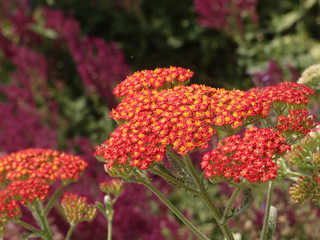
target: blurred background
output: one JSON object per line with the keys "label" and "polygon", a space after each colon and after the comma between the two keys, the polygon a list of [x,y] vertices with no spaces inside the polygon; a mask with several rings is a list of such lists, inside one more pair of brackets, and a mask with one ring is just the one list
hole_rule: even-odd
{"label": "blurred background", "polygon": [[[94,147],[104,141],[117,126],[108,116],[110,111],[117,106],[119,99],[115,99],[112,93],[113,88],[127,76],[141,70],[175,66],[187,68],[195,73],[192,83],[203,84],[218,88],[247,90],[251,88],[278,84],[283,81],[297,81],[302,71],[312,65],[320,62],[320,0],[113,0],[0,0],[0,151],[1,155],[27,148],[51,148],[81,155],[90,165],[79,181],[70,186],[72,191],[87,196],[91,202],[104,198],[98,189],[98,183],[109,178],[104,172],[103,165],[92,157]],[[115,205],[113,240],[140,240],[196,239],[150,192],[135,184],[127,184],[124,192]],[[320,239],[319,219],[320,211],[316,206],[307,203],[296,207],[287,196],[288,184],[282,182],[277,189],[273,201],[279,212],[275,239]],[[222,239],[221,234],[206,210],[197,200],[178,190],[174,189],[168,184],[155,177],[155,182],[179,208],[186,209],[184,213],[213,239]],[[262,227],[265,189],[262,185],[254,190],[255,201],[251,209],[232,223],[232,229],[240,239],[258,239]],[[92,222],[79,224],[73,239],[105,239],[107,234],[107,223],[101,215]],[[55,228],[56,239],[62,239],[69,224],[62,219],[59,207],[51,213],[50,219]],[[213,186],[210,193],[222,204],[232,191],[225,184]],[[17,226],[9,224],[6,239],[20,239]],[[318,111],[320,101],[318,92],[309,109],[319,119]],[[194,159],[200,158],[202,153],[194,153]],[[23,217],[29,218],[27,211]]]}

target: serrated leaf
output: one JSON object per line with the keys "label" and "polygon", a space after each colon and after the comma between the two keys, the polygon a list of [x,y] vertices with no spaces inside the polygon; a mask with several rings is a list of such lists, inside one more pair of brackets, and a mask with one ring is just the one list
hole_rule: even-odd
{"label": "serrated leaf", "polygon": [[192,178],[186,169],[177,162],[171,155],[167,150],[166,153],[166,154],[169,161],[174,168],[178,173],[179,175],[179,179],[183,180],[181,182],[185,183],[190,186],[195,187],[196,187],[195,183],[194,183]]}
{"label": "serrated leaf", "polygon": [[270,209],[269,218],[267,228],[267,232],[265,240],[271,240],[275,231],[277,219],[277,209],[273,206],[271,206]]}
{"label": "serrated leaf", "polygon": [[[184,183],[185,183],[184,179],[182,178],[177,177],[165,166],[161,164],[157,165],[157,166],[161,172],[162,172],[181,182]],[[173,184],[175,183],[168,180],[168,182],[172,183]]]}
{"label": "serrated leaf", "polygon": [[[251,189],[249,188],[245,188],[243,191],[243,192],[246,197],[243,203],[240,207],[240,209],[236,209],[234,206],[231,210],[231,214],[226,219],[233,218],[237,217],[245,213],[245,211],[249,209],[250,206],[253,201],[253,197],[251,193]],[[222,210],[220,209],[219,209],[220,211]]]}

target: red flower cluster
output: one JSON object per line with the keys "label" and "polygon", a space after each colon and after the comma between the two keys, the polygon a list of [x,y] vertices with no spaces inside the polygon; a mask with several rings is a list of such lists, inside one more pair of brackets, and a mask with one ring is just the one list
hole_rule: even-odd
{"label": "red flower cluster", "polygon": [[236,182],[240,181],[240,176],[251,182],[264,182],[270,179],[274,179],[277,175],[278,166],[274,161],[274,156],[284,152],[291,147],[285,142],[287,140],[282,136],[281,132],[266,128],[258,129],[253,127],[245,132],[245,135],[242,139],[238,134],[224,139],[222,143],[220,142],[217,149],[205,154],[201,165],[202,169],[205,169],[205,177],[209,178],[215,176],[222,176],[226,178],[230,178]]}
{"label": "red flower cluster", "polygon": [[320,204],[320,178],[317,173],[316,175],[313,171],[312,176],[313,177],[304,176],[300,177],[297,184],[293,184],[289,189],[289,193],[296,204],[300,204],[304,202],[305,200],[309,200],[318,205]]}
{"label": "red flower cluster", "polygon": [[77,180],[81,172],[87,167],[87,163],[83,161],[80,157],[63,153],[49,149],[26,149],[0,158],[0,172],[3,177],[7,180],[13,181],[15,180],[34,179],[43,179],[50,183],[59,179],[64,180]]}
{"label": "red flower cluster", "polygon": [[[260,98],[261,98],[268,103],[280,103],[278,102],[286,103],[294,105],[308,104],[310,102],[309,97],[314,94],[314,90],[304,85],[296,83],[290,82],[283,82],[276,86],[270,86],[260,89],[259,99]],[[255,91],[257,88],[252,89]]]}
{"label": "red flower cluster", "polygon": [[212,111],[209,111],[211,102],[208,96],[214,89],[207,87],[196,85],[189,86],[191,87],[181,86],[159,92],[152,90],[144,90],[124,99],[117,109],[110,114],[113,118],[131,120],[118,127],[111,135],[111,138],[101,145],[96,148],[95,156],[101,156],[108,161],[107,167],[112,167],[115,162],[125,165],[128,159],[130,159],[130,165],[144,169],[148,168],[153,161],[157,162],[162,160],[167,145],[171,145],[179,154],[185,154],[193,150],[197,147],[202,149],[207,147],[207,143],[215,132],[211,127],[213,123],[213,116]]}
{"label": "red flower cluster", "polygon": [[129,76],[115,88],[113,93],[118,97],[124,97],[135,92],[141,91],[143,89],[165,89],[170,88],[173,86],[182,85],[186,85],[189,81],[192,76],[193,76],[193,72],[180,67],[171,67],[169,68],[158,68],[154,70],[145,70],[137,72]]}
{"label": "red flower cluster", "polygon": [[25,205],[31,203],[35,199],[45,200],[49,192],[50,186],[44,179],[28,179],[24,181],[20,180],[17,180],[12,182],[7,186],[7,190],[11,198],[14,199],[18,200],[21,204]]}
{"label": "red flower cluster", "polygon": [[223,126],[227,125],[233,128],[237,128],[243,125],[244,123],[247,124],[253,121],[257,116],[262,118],[268,115],[270,108],[269,104],[266,104],[265,100],[259,96],[259,91],[244,91],[236,90],[230,91],[223,89],[219,89],[211,96],[212,100],[211,107],[213,111],[214,115],[214,125],[219,126]]}
{"label": "red flower cluster", "polygon": [[299,132],[303,135],[307,134],[308,133],[319,124],[314,122],[314,117],[312,116],[307,117],[308,111],[305,109],[299,109],[294,111],[290,110],[289,112],[289,116],[288,117],[280,116],[277,118],[279,120],[279,124],[276,128],[280,130],[281,131],[292,131]]}
{"label": "red flower cluster", "polygon": [[27,149],[0,158],[0,180],[2,185],[6,185],[4,190],[0,191],[0,228],[1,226],[1,222],[6,223],[8,219],[20,215],[19,202],[24,205],[32,203],[34,199],[45,200],[49,194],[50,184],[59,179],[64,180],[73,180],[78,179],[80,173],[86,168],[87,164],[80,157],[57,152],[59,151],[44,149]]}
{"label": "red flower cluster", "polygon": [[6,190],[2,190],[4,191],[0,191],[0,234],[4,232],[6,223],[14,218],[19,218],[21,215],[20,208],[18,202],[15,200],[11,200],[9,197],[9,192]]}
{"label": "red flower cluster", "polygon": [[77,194],[68,193],[66,192],[63,197],[61,204],[65,211],[68,222],[73,225],[83,221],[91,221],[95,218],[96,214],[96,209],[94,205],[92,204],[88,204],[87,202],[87,198],[85,197],[81,197]]}
{"label": "red flower cluster", "polygon": [[[165,89],[161,91],[140,88],[149,88],[145,85],[130,90],[130,95],[128,87],[124,88],[129,95],[123,99],[116,109],[111,112],[110,116],[120,123],[124,123],[115,131],[111,134],[111,138],[96,148],[95,157],[101,156],[107,163],[107,169],[119,164],[124,165],[128,164],[146,170],[152,163],[161,161],[165,152],[166,145],[172,147],[179,154],[183,155],[198,148],[203,149],[207,147],[207,143],[216,132],[211,126],[215,126],[227,131],[247,125],[267,116],[271,107],[275,108],[290,105],[307,104],[309,95],[313,94],[313,90],[300,84],[292,83],[283,83],[278,86],[267,87],[262,89],[255,88],[248,91],[217,89],[199,85],[183,86],[177,86],[171,89]],[[134,79],[146,81],[145,77],[137,74]],[[115,92],[119,92],[119,86]]]}

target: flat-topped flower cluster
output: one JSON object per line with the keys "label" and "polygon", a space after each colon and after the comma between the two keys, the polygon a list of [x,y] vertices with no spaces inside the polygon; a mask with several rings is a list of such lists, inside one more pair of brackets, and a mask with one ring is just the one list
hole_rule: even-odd
{"label": "flat-topped flower cluster", "polygon": [[[121,165],[128,165],[142,169],[147,169],[152,165],[162,160],[168,146],[173,149],[179,154],[184,155],[198,149],[203,149],[208,146],[208,142],[218,129],[231,133],[235,133],[244,127],[267,117],[272,108],[276,109],[282,114],[285,109],[296,109],[303,108],[309,101],[309,97],[313,94],[313,90],[301,84],[285,82],[277,86],[271,86],[263,88],[254,88],[247,91],[218,89],[201,85],[177,86],[168,89],[157,86],[150,90],[151,80],[144,76],[148,73],[152,75],[152,79],[157,79],[157,74],[162,75],[160,70],[146,70],[128,77],[114,92],[119,95],[119,87],[121,85],[121,91],[126,93],[124,98],[117,108],[111,112],[110,116],[121,124],[111,135],[109,139],[96,148],[95,156],[104,158],[107,169],[113,168],[121,168]],[[289,148],[281,132],[276,129],[259,129],[251,128],[243,139],[237,136],[227,138],[210,157],[206,156],[202,164],[206,171],[206,176],[210,177],[214,174],[231,177],[236,181],[242,176],[253,182],[259,181],[263,182],[276,176],[277,167],[272,158],[274,154],[283,152]],[[289,120],[281,114],[280,124],[277,128],[282,131],[299,128],[304,135],[308,129],[315,127],[311,118],[307,118],[304,110],[290,111],[290,119],[294,119],[294,123],[288,126],[283,124]],[[161,71],[172,73],[165,78],[169,82],[175,82],[177,78],[186,79],[190,77],[189,71],[182,71],[179,67]],[[139,87],[133,88],[132,84],[140,81]],[[229,159],[223,162],[220,157]],[[307,124],[306,129],[302,128]]]}
{"label": "flat-topped flower cluster", "polygon": [[0,225],[4,225],[8,220],[20,216],[20,212],[19,203],[23,205],[32,204],[35,199],[44,200],[47,198],[50,189],[50,185],[59,179],[63,181],[75,181],[87,166],[87,163],[78,156],[71,155],[48,149],[27,149],[1,157],[0,160],[0,184],[4,189],[0,191]]}
{"label": "flat-topped flower cluster", "polygon": [[159,89],[170,88],[177,85],[184,85],[189,82],[190,78],[193,76],[193,72],[180,67],[171,67],[169,68],[158,68],[154,70],[145,70],[137,72],[132,75],[128,76],[125,81],[121,82],[114,90],[113,92],[116,97],[120,97],[124,98],[126,96],[143,89]]}

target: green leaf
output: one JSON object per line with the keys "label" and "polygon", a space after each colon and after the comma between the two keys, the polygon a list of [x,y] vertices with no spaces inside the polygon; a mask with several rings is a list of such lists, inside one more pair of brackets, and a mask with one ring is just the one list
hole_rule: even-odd
{"label": "green leaf", "polygon": [[248,187],[243,190],[243,192],[246,197],[243,203],[238,211],[233,214],[232,213],[232,217],[237,217],[241,215],[248,209],[249,209],[250,206],[253,200],[253,197],[251,193],[251,189]]}
{"label": "green leaf", "polygon": [[189,186],[196,187],[196,186],[192,178],[187,170],[177,162],[171,154],[167,151],[166,150],[166,154],[169,161],[173,167],[177,172],[179,176],[178,180],[188,185]]}
{"label": "green leaf", "polygon": [[[240,209],[236,209],[234,206],[231,210],[231,214],[226,218],[228,219],[237,217],[245,213],[245,211],[249,209],[250,206],[253,201],[253,197],[251,193],[251,189],[248,187],[244,189],[243,192],[246,197],[244,201],[240,207]],[[225,210],[225,207],[221,206],[219,209],[220,213],[223,214]]]}
{"label": "green leaf", "polygon": [[275,28],[276,32],[280,33],[281,32],[288,29],[294,25],[303,15],[303,11],[299,11],[295,10],[285,14],[282,16],[278,18],[275,18],[274,23]]}
{"label": "green leaf", "polygon": [[99,211],[107,218],[108,218],[107,213],[106,215],[106,210],[103,204],[102,203],[97,201],[96,203],[95,201],[95,204]]}
{"label": "green leaf", "polygon": [[270,209],[269,218],[267,228],[267,232],[265,240],[271,240],[273,235],[275,231],[277,218],[277,209],[273,206],[271,206]]}
{"label": "green leaf", "polygon": [[38,239],[42,237],[41,236],[39,233],[24,233],[20,236],[24,239],[27,239],[34,238]]}
{"label": "green leaf", "polygon": [[102,156],[98,155],[94,157],[96,158],[96,159],[101,162],[106,162],[106,161]]}
{"label": "green leaf", "polygon": [[304,8],[308,10],[309,9],[313,7],[317,2],[317,0],[308,0],[304,1]]}

